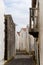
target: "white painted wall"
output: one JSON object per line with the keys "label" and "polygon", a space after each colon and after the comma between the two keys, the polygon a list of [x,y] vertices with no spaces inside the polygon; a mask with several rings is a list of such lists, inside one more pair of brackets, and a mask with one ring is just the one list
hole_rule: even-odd
{"label": "white painted wall", "polygon": [[39,34],[40,40],[39,38],[40,44],[40,65],[43,65],[43,0],[39,0],[39,27],[40,25],[39,30]]}
{"label": "white painted wall", "polygon": [[29,54],[29,29],[27,25],[26,34],[26,50]]}
{"label": "white painted wall", "polygon": [[27,27],[25,32],[23,29],[22,29],[20,33],[20,46],[21,50],[27,50],[25,51],[29,52],[29,36],[28,29]]}
{"label": "white painted wall", "polygon": [[26,50],[26,32],[23,30],[21,30],[20,35],[20,50]]}
{"label": "white painted wall", "polygon": [[34,51],[34,37],[31,35],[29,35],[30,39],[29,41],[30,41],[29,45],[30,43],[30,51]]}
{"label": "white painted wall", "polygon": [[3,0],[0,0],[0,60],[4,58],[4,4]]}
{"label": "white painted wall", "polygon": [[16,49],[19,50],[20,46],[20,37],[16,32],[16,44],[15,42],[16,46]]}

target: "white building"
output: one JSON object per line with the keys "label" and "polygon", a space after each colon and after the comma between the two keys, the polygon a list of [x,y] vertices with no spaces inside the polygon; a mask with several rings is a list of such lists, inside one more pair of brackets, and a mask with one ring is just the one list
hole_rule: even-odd
{"label": "white building", "polygon": [[20,32],[20,50],[24,50],[29,53],[29,36],[28,29],[28,25],[26,28],[22,28]]}
{"label": "white building", "polygon": [[29,54],[29,26],[27,24],[26,31],[26,50]]}
{"label": "white building", "polygon": [[29,26],[27,24],[27,30],[26,28],[27,32],[26,30],[27,34],[26,32],[27,39],[26,37],[27,40],[26,47],[27,52],[32,51],[34,51],[34,37],[33,36],[29,34]]}
{"label": "white building", "polygon": [[31,35],[29,35],[29,49],[30,53],[32,51],[34,51],[34,37]]}
{"label": "white building", "polygon": [[16,35],[16,40],[15,47],[16,45],[16,50],[20,50],[20,32],[17,32]]}
{"label": "white building", "polygon": [[20,50],[26,50],[26,28],[22,28],[20,32]]}
{"label": "white building", "polygon": [[[3,0],[0,0],[0,62],[4,57],[4,4]],[[1,65],[1,64],[0,63],[0,65]]]}
{"label": "white building", "polygon": [[22,28],[20,32],[17,32],[16,37],[16,49],[18,50],[27,51],[25,52],[29,53],[29,51],[34,51],[34,37],[33,36],[29,34],[28,25],[26,28]]}
{"label": "white building", "polygon": [[43,0],[39,0],[39,37],[40,49],[40,65],[43,65]]}

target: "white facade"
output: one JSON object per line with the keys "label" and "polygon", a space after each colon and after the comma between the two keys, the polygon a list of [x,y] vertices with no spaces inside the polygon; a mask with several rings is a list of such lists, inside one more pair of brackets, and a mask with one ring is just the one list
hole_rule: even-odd
{"label": "white facade", "polygon": [[20,36],[17,32],[16,34],[16,41],[15,45],[17,50],[21,49],[20,48]]}
{"label": "white facade", "polygon": [[39,27],[40,25],[39,30],[39,37],[40,49],[40,65],[43,65],[43,0],[39,0]]}
{"label": "white facade", "polygon": [[26,35],[26,42],[27,40],[26,45],[26,50],[27,52],[32,51],[34,51],[34,37],[33,36],[29,34],[29,26],[27,26],[26,31],[27,32]]}
{"label": "white facade", "polygon": [[29,47],[30,51],[34,51],[34,37],[31,35],[29,35],[29,40],[30,44],[29,42]]}
{"label": "white facade", "polygon": [[27,24],[26,33],[26,50],[29,54],[29,28]]}
{"label": "white facade", "polygon": [[24,50],[29,53],[29,38],[28,27],[26,28],[22,28],[20,32],[20,49],[23,50]]}
{"label": "white facade", "polygon": [[[31,35],[29,35],[28,27],[26,28],[22,28],[20,32],[20,37],[17,33],[16,36],[16,49],[20,50],[24,50],[29,53],[29,51],[34,51],[34,37]],[[29,46],[30,46],[30,47],[29,48]]]}
{"label": "white facade", "polygon": [[4,58],[4,4],[3,0],[0,0],[0,60]]}
{"label": "white facade", "polygon": [[20,34],[20,50],[26,50],[26,30],[25,32],[22,28]]}

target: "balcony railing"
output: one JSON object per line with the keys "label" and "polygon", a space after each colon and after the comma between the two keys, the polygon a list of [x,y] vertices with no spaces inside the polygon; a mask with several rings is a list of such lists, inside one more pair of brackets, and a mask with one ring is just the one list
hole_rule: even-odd
{"label": "balcony railing", "polygon": [[36,31],[34,32],[38,31],[38,8],[30,8],[30,31]]}

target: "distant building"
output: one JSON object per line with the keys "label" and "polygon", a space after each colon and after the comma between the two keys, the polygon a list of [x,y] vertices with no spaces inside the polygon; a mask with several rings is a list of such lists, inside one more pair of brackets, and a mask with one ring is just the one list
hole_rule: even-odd
{"label": "distant building", "polygon": [[29,26],[27,24],[26,31],[26,36],[27,36],[26,40],[27,40],[26,44],[26,48],[27,52],[31,52],[34,51],[34,37],[33,36],[29,34]]}
{"label": "distant building", "polygon": [[5,18],[5,52],[4,59],[7,60],[8,60],[14,56],[15,52],[15,24],[12,19],[11,15],[6,15],[4,16]]}
{"label": "distant building", "polygon": [[22,28],[20,32],[20,50],[26,50],[26,28]]}
{"label": "distant building", "polygon": [[15,47],[16,45],[16,50],[20,50],[20,32],[17,32],[16,35],[16,42]]}
{"label": "distant building", "polygon": [[26,50],[29,54],[29,33],[28,35],[29,31],[28,33],[29,29],[28,31],[29,26],[27,24],[26,31]]}
{"label": "distant building", "polygon": [[21,28],[21,31],[16,33],[16,50],[25,51],[28,53],[34,51],[34,37],[32,35],[28,34],[29,32],[28,28],[30,27],[28,26],[25,28]]}
{"label": "distant building", "polygon": [[34,37],[31,35],[29,35],[29,51],[31,52],[35,51],[34,46]]}
{"label": "distant building", "polygon": [[29,36],[28,31],[28,27],[26,28],[21,28],[20,35],[20,50],[24,50],[29,53]]}

